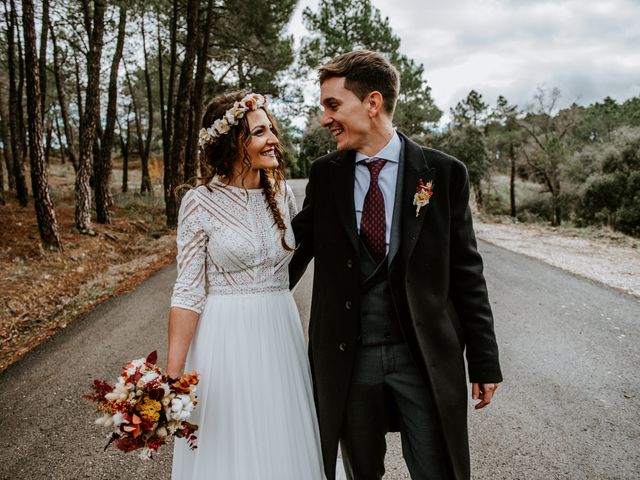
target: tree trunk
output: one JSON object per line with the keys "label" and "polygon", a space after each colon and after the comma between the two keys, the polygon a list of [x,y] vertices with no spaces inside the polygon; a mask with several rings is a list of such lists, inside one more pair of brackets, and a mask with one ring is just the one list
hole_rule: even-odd
{"label": "tree trunk", "polygon": [[82,4],[83,20],[84,25],[87,36],[87,38],[91,38],[92,34],[92,20],[91,13],[90,0],[81,0]]}
{"label": "tree trunk", "polygon": [[[21,144],[21,161],[24,166],[27,161],[28,152],[27,133],[24,114],[23,100],[24,94],[25,67],[24,62],[24,58],[22,50],[22,45],[20,35],[18,35],[17,38],[18,56],[19,64],[19,71],[17,97],[18,105],[18,131]],[[16,28],[18,28],[17,20],[16,22]]]}
{"label": "tree trunk", "polygon": [[190,128],[188,142],[188,151],[186,156],[185,171],[184,178],[185,182],[194,182],[198,174],[199,166],[199,154],[198,137],[201,126],[204,106],[203,101],[204,84],[208,57],[210,33],[212,23],[213,11],[213,0],[208,0],[207,7],[206,20],[203,25],[199,37],[200,43],[198,49],[197,63],[195,84],[191,98],[193,117],[192,128]]}
{"label": "tree trunk", "polygon": [[176,97],[174,119],[174,132],[172,140],[171,163],[171,171],[170,201],[168,205],[167,225],[174,228],[177,224],[177,216],[180,204],[174,194],[174,189],[183,182],[184,174],[185,154],[188,148],[187,141],[188,132],[185,128],[188,122],[188,113],[190,94],[192,85],[193,69],[197,45],[198,0],[187,0],[187,40],[184,57],[181,67],[179,84]]}
{"label": "tree trunk", "polygon": [[59,147],[59,152],[61,160],[61,164],[65,164],[66,162],[66,155],[63,141],[62,134],[59,122],[58,116],[57,113],[54,117],[55,121],[55,126]]}
{"label": "tree trunk", "polygon": [[177,60],[177,34],[178,12],[178,0],[173,0],[173,4],[172,17],[170,31],[170,67],[168,83],[168,87],[166,123],[166,137],[164,140],[166,154],[163,160],[164,164],[164,175],[163,180],[165,203],[165,208],[167,219],[167,225],[172,225],[177,222],[177,211],[173,194],[173,180],[174,176],[172,159],[173,145],[173,119],[174,93],[175,76]]}
{"label": "tree trunk", "polygon": [[[41,113],[43,120],[47,110],[47,72],[46,68],[47,62],[47,55],[46,57],[48,38],[49,26],[50,22],[49,15],[49,0],[42,0],[42,18],[40,44],[39,71],[41,103]],[[48,159],[48,154],[46,158]]]}
{"label": "tree trunk", "polygon": [[103,133],[100,154],[96,159],[94,167],[97,223],[112,224],[111,206],[113,202],[110,189],[112,166],[111,155],[116,118],[117,86],[118,72],[124,45],[127,9],[126,4],[121,4],[120,11],[118,33],[115,52],[112,60],[109,84],[106,125]]}
{"label": "tree trunk", "polygon": [[[8,150],[6,138],[6,134],[8,130],[5,126],[3,118],[0,118],[0,140],[3,146],[2,152],[2,156],[6,159],[6,153]],[[6,204],[4,192],[4,162],[0,162],[0,205],[4,205]]]}
{"label": "tree trunk", "polygon": [[158,66],[159,88],[159,94],[160,112],[163,153],[163,181],[165,189],[167,184],[167,176],[169,160],[170,158],[168,146],[169,146],[166,124],[166,116],[164,94],[163,56],[163,50],[160,32],[160,20],[159,11],[156,12],[158,52]]}
{"label": "tree trunk", "polygon": [[46,137],[44,155],[45,164],[49,165],[50,161],[50,157],[51,149],[52,138],[53,126],[51,121],[49,121],[45,124],[46,126]]}
{"label": "tree trunk", "polygon": [[34,198],[34,202],[40,235],[44,247],[57,250],[62,250],[54,209],[49,194],[47,169],[44,160],[44,147],[42,142],[43,128],[42,115],[40,111],[40,91],[34,15],[32,0],[23,0],[23,23],[25,47],[25,58],[26,68],[30,73],[27,77],[27,99],[30,145],[30,158],[32,187]]}
{"label": "tree trunk", "polygon": [[163,57],[163,49],[160,31],[160,18],[159,11],[156,11],[157,37],[158,61],[159,98],[160,109],[161,131],[163,142],[162,141],[163,149],[163,162],[165,166],[164,170],[166,171],[166,162],[169,157],[167,146],[167,140],[166,117],[164,93]]}
{"label": "tree trunk", "polygon": [[560,198],[560,182],[556,179],[554,187],[552,194],[554,209],[554,219],[553,226],[560,226],[562,222],[562,208]]}
{"label": "tree trunk", "polygon": [[[76,104],[78,112],[78,118],[82,120],[84,116],[83,104],[82,99],[82,88],[80,76],[80,63],[77,56],[77,51],[75,50],[73,51],[74,59],[75,72],[76,100]],[[79,136],[82,137],[83,135],[82,129],[83,127],[83,123],[84,122],[80,121],[78,131],[79,129]]]}
{"label": "tree trunk", "polygon": [[4,90],[0,87],[0,132],[2,136],[4,164],[5,163],[8,185],[8,191],[15,191],[16,185],[13,169],[14,164],[13,159],[11,133],[9,127],[10,117],[9,119],[8,106],[4,94]]}
{"label": "tree trunk", "polygon": [[127,194],[128,190],[128,173],[129,151],[130,127],[130,122],[128,122],[127,133],[127,137],[126,142],[123,138],[121,134],[120,136],[121,148],[123,160],[122,187],[122,192]]}
{"label": "tree trunk", "polygon": [[153,195],[153,189],[150,177],[148,164],[149,160],[151,142],[153,131],[153,101],[148,63],[148,54],[146,46],[146,37],[145,33],[144,16],[143,18],[141,28],[142,39],[143,43],[144,67],[144,71],[148,108],[147,131],[141,158],[142,168],[141,189],[141,193],[148,193]]}
{"label": "tree trunk", "polygon": [[9,127],[11,139],[10,142],[13,160],[12,170],[15,181],[17,197],[21,206],[25,207],[28,203],[28,193],[24,171],[24,165],[22,158],[20,135],[19,131],[20,103],[18,100],[18,88],[16,82],[17,75],[15,61],[15,31],[17,28],[17,15],[15,7],[15,2],[11,0],[11,10],[9,15],[6,10],[6,2],[5,5],[5,15],[7,22],[7,46],[9,85]]}
{"label": "tree trunk", "polygon": [[66,150],[66,154],[71,162],[76,173],[78,169],[78,162],[74,142],[73,129],[69,119],[66,97],[62,77],[60,70],[60,64],[59,57],[60,51],[57,44],[55,32],[52,25],[50,26],[50,30],[54,53],[53,57],[54,63],[54,74],[61,116],[62,118],[65,138]]}
{"label": "tree trunk", "polygon": [[122,134],[122,129],[119,124],[119,136],[123,162],[122,181],[122,192],[125,193],[128,191],[128,173],[129,155],[130,133],[130,122],[129,118],[131,111],[131,104],[129,104],[127,115],[127,128],[126,141]]}
{"label": "tree trunk", "polygon": [[[125,62],[125,77],[127,81],[131,95],[137,139],[137,149],[141,164],[141,172],[142,178],[149,175],[148,170],[148,163],[144,157],[144,143],[142,134],[141,119],[141,115],[134,90],[132,81]],[[142,187],[144,185],[144,181],[142,181],[140,194],[143,194]]]}
{"label": "tree trunk", "polygon": [[[0,205],[4,205],[6,204],[5,200],[4,191],[4,167],[1,161],[0,164]],[[5,156],[6,147],[4,147],[2,151],[2,155]],[[7,145],[3,141],[3,145]]]}
{"label": "tree trunk", "polygon": [[510,172],[510,214],[512,218],[515,218],[517,213],[516,210],[515,185],[516,169],[516,160],[515,155],[514,146],[512,142],[510,142],[509,151],[511,171]]}
{"label": "tree trunk", "polygon": [[96,120],[99,109],[100,95],[99,85],[100,79],[100,63],[103,43],[105,0],[94,0],[93,23],[89,46],[89,52],[87,58],[87,88],[85,96],[85,108],[81,131],[80,146],[79,168],[76,177],[75,191],[76,197],[75,226],[81,234],[93,233],[91,219],[91,194],[90,181],[92,162],[92,152],[96,135]]}

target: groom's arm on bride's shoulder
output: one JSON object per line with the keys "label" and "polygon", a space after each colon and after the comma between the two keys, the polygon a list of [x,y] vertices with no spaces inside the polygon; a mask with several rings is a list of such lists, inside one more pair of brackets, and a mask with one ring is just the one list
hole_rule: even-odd
{"label": "groom's arm on bride's shoulder", "polygon": [[470,382],[478,385],[482,396],[481,400],[486,396],[490,399],[496,384],[502,381],[502,375],[499,363],[498,348],[494,328],[494,321],[483,271],[483,261],[478,251],[469,204],[469,180],[466,167],[460,162],[454,159],[452,166],[450,189],[451,209],[450,262],[450,297],[464,334],[469,377]]}
{"label": "groom's arm on bride's shoulder", "polygon": [[298,214],[292,220],[292,226],[296,241],[296,250],[289,265],[290,288],[293,289],[303,275],[309,263],[314,255],[314,206],[317,177],[315,163],[313,162],[310,169],[308,182],[305,191],[305,196],[302,208]]}

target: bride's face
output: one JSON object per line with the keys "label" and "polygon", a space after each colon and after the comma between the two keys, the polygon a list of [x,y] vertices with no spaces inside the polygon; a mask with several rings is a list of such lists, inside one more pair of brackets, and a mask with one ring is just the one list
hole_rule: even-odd
{"label": "bride's face", "polygon": [[250,139],[246,148],[250,158],[251,164],[251,170],[271,169],[278,167],[278,159],[276,153],[275,147],[279,142],[278,137],[274,134],[273,126],[266,113],[262,108],[257,110],[247,112],[246,117],[248,122],[250,133]]}

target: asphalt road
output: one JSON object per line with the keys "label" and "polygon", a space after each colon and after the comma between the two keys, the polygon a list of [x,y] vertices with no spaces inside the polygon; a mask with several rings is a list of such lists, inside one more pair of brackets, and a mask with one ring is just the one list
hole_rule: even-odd
{"label": "asphalt road", "polygon": [[[638,479],[640,470],[640,302],[634,298],[492,245],[480,243],[486,266],[486,276],[493,305],[505,381],[489,409],[469,412],[473,479]],[[106,302],[85,318],[78,320],[0,376],[0,479],[88,479],[170,478],[171,452],[168,448],[149,463],[111,449],[102,452],[108,433],[93,425],[92,405],[81,398],[93,378],[114,379],[122,363],[159,349],[161,365],[166,359],[166,314],[176,266],[167,267],[148,280],[133,292]],[[390,434],[386,479],[409,478],[403,466],[398,437]],[[307,319],[310,296],[310,271],[295,293],[303,318]],[[300,191],[302,185],[294,184],[294,190]]]}

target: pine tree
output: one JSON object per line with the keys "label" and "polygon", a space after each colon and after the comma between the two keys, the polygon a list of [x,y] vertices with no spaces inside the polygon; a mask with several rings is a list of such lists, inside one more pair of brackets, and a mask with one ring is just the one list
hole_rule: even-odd
{"label": "pine tree", "polygon": [[400,40],[392,31],[388,18],[383,18],[379,10],[372,5],[371,0],[321,0],[318,11],[314,12],[308,6],[303,12],[303,20],[310,35],[303,39],[300,52],[301,61],[306,70],[315,68],[340,54],[359,49],[373,50],[384,53],[401,74],[401,86],[394,119],[395,125],[406,134],[412,136],[424,135],[429,130],[429,126],[439,121],[442,113],[435,104],[431,94],[431,89],[424,78],[424,67],[399,52]]}
{"label": "pine tree", "polygon": [[23,24],[25,48],[25,68],[31,73],[26,77],[27,91],[29,146],[32,186],[36,214],[41,240],[46,248],[58,250],[62,248],[53,205],[49,194],[48,177],[45,161],[45,155],[43,141],[43,118],[41,112],[40,88],[34,14],[34,8],[32,0],[23,0],[22,4],[23,10]]}

